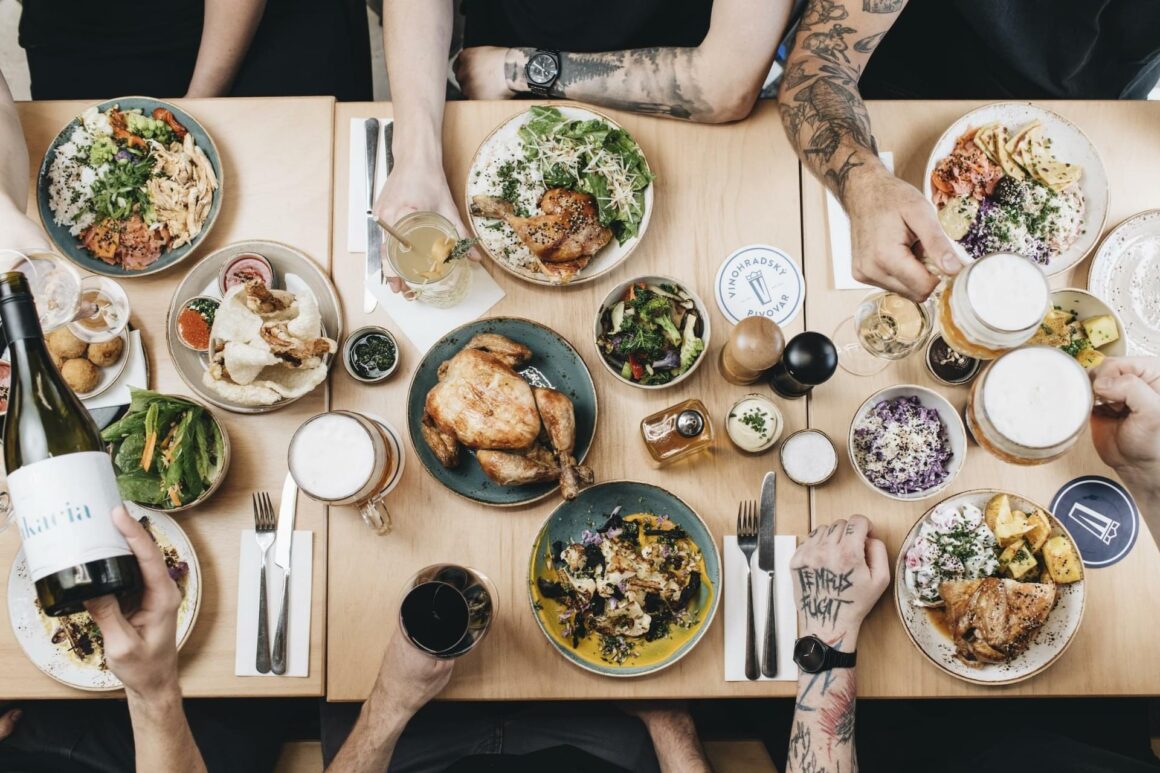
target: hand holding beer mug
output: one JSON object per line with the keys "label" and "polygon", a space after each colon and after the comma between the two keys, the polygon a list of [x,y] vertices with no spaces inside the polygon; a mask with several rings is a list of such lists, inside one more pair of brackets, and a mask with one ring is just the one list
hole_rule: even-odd
{"label": "hand holding beer mug", "polygon": [[289,450],[289,471],[299,489],[313,499],[331,506],[353,506],[357,508],[364,521],[379,534],[388,534],[392,526],[391,518],[383,500],[401,478],[402,448],[393,432],[379,421],[352,411],[337,410],[315,416],[300,426],[291,439]]}

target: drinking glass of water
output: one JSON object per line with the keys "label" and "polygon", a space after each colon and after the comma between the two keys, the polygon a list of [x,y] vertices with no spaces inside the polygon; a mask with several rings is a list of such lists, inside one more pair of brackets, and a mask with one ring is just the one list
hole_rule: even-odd
{"label": "drinking glass of water", "polygon": [[451,564],[437,564],[422,569],[406,584],[406,592],[400,607],[400,629],[411,644],[426,653],[441,658],[456,658],[472,650],[486,635],[496,612],[497,598],[494,586],[486,576],[476,570]]}

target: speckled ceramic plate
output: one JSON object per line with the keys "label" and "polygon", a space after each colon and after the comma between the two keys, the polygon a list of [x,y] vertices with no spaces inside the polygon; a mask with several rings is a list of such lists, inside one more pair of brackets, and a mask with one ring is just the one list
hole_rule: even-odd
{"label": "speckled ceramic plate", "polygon": [[[917,538],[919,527],[936,509],[971,504],[983,510],[989,498],[1003,491],[990,489],[982,489],[964,492],[944,499],[925,513],[915,524],[905,538],[896,561],[894,591],[896,606],[904,627],[915,646],[936,666],[959,679],[981,685],[1002,685],[1023,681],[1043,672],[1061,657],[1074,638],[1082,620],[1086,597],[1086,579],[1067,585],[1058,585],[1058,598],[1045,623],[1035,636],[1028,650],[1008,663],[973,666],[965,664],[956,657],[953,640],[937,626],[926,608],[914,605],[915,596],[905,581],[905,556]],[[1037,508],[1049,514],[1053,532],[1071,538],[1066,529],[1046,508],[1027,499],[1008,492],[1012,508],[1029,512]]]}
{"label": "speckled ceramic plate", "polygon": [[1090,266],[1087,289],[1110,305],[1122,320],[1129,354],[1151,356],[1160,355],[1160,208],[1139,213],[1125,221],[1111,231],[1100,246]]}
{"label": "speckled ceramic plate", "polygon": [[[38,669],[50,677],[68,686],[87,691],[109,691],[121,689],[124,685],[112,672],[93,663],[82,662],[67,651],[63,645],[54,644],[51,640],[55,622],[40,611],[34,586],[28,574],[27,564],[21,550],[13,561],[9,577],[7,598],[10,621],[17,640],[28,657]],[[128,503],[127,508],[135,518],[149,517],[157,541],[162,545],[174,547],[181,559],[190,565],[181,606],[178,611],[177,644],[179,650],[189,637],[199,612],[202,592],[200,567],[196,553],[187,535],[170,516]]]}
{"label": "speckled ceramic plate", "polygon": [[80,124],[79,116],[62,129],[51,143],[40,166],[37,182],[37,199],[39,212],[46,232],[57,250],[78,266],[91,272],[117,278],[144,276],[163,271],[184,260],[199,247],[211,230],[221,209],[224,186],[222,165],[216,145],[201,124],[186,111],[173,104],[149,97],[129,96],[104,101],[95,106],[101,111],[117,105],[122,110],[141,109],[147,116],[157,107],[168,109],[188,131],[211,163],[219,186],[214,195],[209,214],[200,232],[191,242],[176,249],[167,250],[152,264],[143,270],[130,270],[103,262],[91,255],[69,231],[69,227],[57,224],[49,204],[49,170],[56,156],[57,148],[66,142],[74,129]]}
{"label": "speckled ceramic plate", "polygon": [[[522,141],[517,132],[533,117],[529,109],[507,120],[487,136],[473,157],[466,184],[465,199],[470,205],[473,195],[492,192],[484,182],[485,172],[514,150],[522,157]],[[592,281],[610,272],[627,260],[647,232],[653,209],[655,180],[644,191],[644,211],[637,235],[621,244],[614,238],[592,258],[591,262],[566,284],[572,286]],[[469,224],[474,236],[481,239],[479,246],[500,268],[526,281],[547,286],[561,286],[561,282],[554,280],[532,266],[521,266],[505,258],[495,246],[502,244],[508,247],[519,242],[509,228],[502,231],[510,238],[503,240],[497,239],[495,245],[488,246],[489,234],[483,231],[498,222],[494,219],[469,216]],[[585,107],[570,105],[556,105],[566,119],[601,120],[617,129],[623,128],[609,117]]]}
{"label": "speckled ceramic plate", "polygon": [[524,486],[503,486],[490,480],[476,462],[472,451],[463,452],[458,468],[444,468],[423,439],[420,428],[427,394],[438,381],[438,367],[460,351],[473,336],[482,333],[496,333],[528,346],[533,352],[532,361],[516,369],[531,385],[551,387],[566,394],[573,401],[576,423],[575,457],[583,463],[594,439],[598,413],[598,401],[590,372],[577,351],[566,339],[543,325],[525,319],[498,317],[471,322],[447,334],[429,350],[415,371],[408,393],[408,424],[411,443],[422,464],[433,477],[456,494],[483,504],[497,506],[513,506],[524,505],[547,497],[558,489],[558,484],[549,482]]}
{"label": "speckled ceramic plate", "polygon": [[[1048,276],[1062,273],[1079,263],[1096,245],[1107,217],[1109,190],[1107,174],[1095,146],[1080,128],[1055,112],[1028,102],[1001,102],[983,106],[969,112],[953,123],[937,141],[928,160],[924,174],[923,191],[928,200],[932,198],[931,175],[937,162],[950,154],[958,138],[968,130],[996,122],[1002,123],[1012,132],[1035,119],[1041,122],[1044,135],[1051,143],[1051,149],[1061,162],[1080,165],[1084,172],[1078,184],[1085,201],[1082,231],[1074,243],[1060,254],[1055,254],[1043,269]],[[963,259],[969,260],[967,253],[957,241],[951,242]]]}
{"label": "speckled ceramic plate", "polygon": [[[661,670],[678,661],[696,646],[710,626],[719,605],[721,582],[721,563],[716,541],[699,515],[681,499],[664,489],[647,483],[630,481],[613,481],[597,484],[582,491],[574,501],[562,503],[546,520],[533,545],[529,569],[529,602],[539,627],[558,652],[571,663],[598,674],[617,677],[641,676]],[[558,540],[567,544],[579,540],[583,531],[600,527],[616,507],[622,507],[622,514],[647,513],[666,516],[686,531],[703,555],[706,572],[697,598],[690,603],[690,609],[696,617],[696,624],[676,640],[664,639],[643,645],[640,656],[649,662],[641,663],[631,659],[619,665],[588,655],[574,648],[562,631],[558,616],[562,607],[554,601],[537,602],[533,589],[538,578],[552,578],[549,562],[551,545]]]}

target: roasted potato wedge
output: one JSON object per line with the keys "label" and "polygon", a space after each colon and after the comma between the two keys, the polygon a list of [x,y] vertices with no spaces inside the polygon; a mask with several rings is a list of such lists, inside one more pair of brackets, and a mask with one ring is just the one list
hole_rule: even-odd
{"label": "roasted potato wedge", "polygon": [[1032,553],[1038,553],[1051,534],[1051,522],[1047,515],[1041,510],[1037,510],[1028,517],[1028,523],[1033,527],[1026,533],[1025,538]]}
{"label": "roasted potato wedge", "polygon": [[1000,513],[994,531],[996,539],[1001,547],[1007,547],[1020,539],[1032,529],[1033,525],[1029,523],[1027,515],[1021,511],[1013,510],[1005,514]]}
{"label": "roasted potato wedge", "polygon": [[1085,369],[1090,369],[1095,367],[1106,359],[1106,355],[1096,349],[1091,347],[1089,341],[1089,345],[1076,353],[1075,358]]}
{"label": "roasted potato wedge", "polygon": [[998,522],[1000,515],[1005,513],[1009,516],[1011,510],[1009,496],[1006,494],[999,494],[992,497],[988,502],[986,506],[984,515],[986,524],[991,531],[995,532],[997,522]]}
{"label": "roasted potato wedge", "polygon": [[1048,539],[1043,547],[1043,557],[1048,572],[1054,581],[1061,584],[1073,583],[1083,579],[1083,565],[1080,557],[1070,540],[1063,536],[1056,536]]}
{"label": "roasted potato wedge", "polygon": [[1114,317],[1110,315],[1100,315],[1083,320],[1081,324],[1093,348],[1098,348],[1119,339],[1119,331]]}
{"label": "roasted potato wedge", "polygon": [[1024,580],[1038,568],[1038,562],[1024,539],[1019,539],[1004,549],[999,558],[1000,570],[1006,572],[1013,580]]}

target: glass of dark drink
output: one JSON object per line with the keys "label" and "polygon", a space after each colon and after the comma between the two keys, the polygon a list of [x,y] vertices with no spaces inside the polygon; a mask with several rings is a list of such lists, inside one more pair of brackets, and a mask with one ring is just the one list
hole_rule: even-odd
{"label": "glass of dark drink", "polygon": [[450,564],[440,564],[424,568],[407,583],[406,592],[400,607],[400,626],[403,633],[414,646],[426,653],[441,658],[456,658],[469,652],[486,636],[495,613],[497,600],[494,586],[486,576],[472,569]]}

